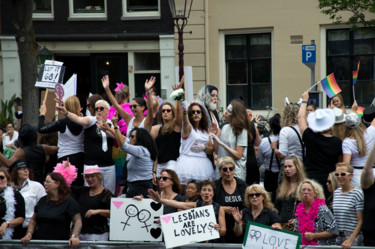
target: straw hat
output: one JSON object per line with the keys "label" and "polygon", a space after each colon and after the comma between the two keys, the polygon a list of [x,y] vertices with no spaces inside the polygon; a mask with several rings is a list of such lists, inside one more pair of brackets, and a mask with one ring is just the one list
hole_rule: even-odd
{"label": "straw hat", "polygon": [[327,109],[319,109],[314,112],[312,112],[308,115],[307,120],[310,129],[315,133],[325,131],[329,129],[334,125],[335,121],[335,115],[333,110],[331,109],[325,108]]}

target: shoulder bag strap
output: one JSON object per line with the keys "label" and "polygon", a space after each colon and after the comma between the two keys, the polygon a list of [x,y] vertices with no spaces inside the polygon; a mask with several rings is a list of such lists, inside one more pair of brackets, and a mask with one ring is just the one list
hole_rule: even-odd
{"label": "shoulder bag strap", "polygon": [[294,130],[297,135],[301,145],[302,149],[302,157],[304,161],[305,158],[305,146],[300,135],[296,129],[292,126],[288,126],[293,130]]}

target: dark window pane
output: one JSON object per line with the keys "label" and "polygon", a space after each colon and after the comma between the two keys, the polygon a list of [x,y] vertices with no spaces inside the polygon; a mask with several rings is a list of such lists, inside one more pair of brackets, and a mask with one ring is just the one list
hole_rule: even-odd
{"label": "dark window pane", "polygon": [[364,30],[366,31],[356,30],[358,31],[354,31],[354,35],[353,44],[354,45],[353,49],[353,53],[356,54],[373,54],[375,50],[374,51],[375,41],[375,31],[371,30]]}
{"label": "dark window pane", "polygon": [[33,11],[35,13],[51,13],[51,0],[34,0]]}
{"label": "dark window pane", "polygon": [[139,71],[140,70],[160,70],[160,54],[158,53],[135,53],[135,70]]}
{"label": "dark window pane", "polygon": [[349,31],[350,30],[335,30],[333,31],[328,31],[328,40],[327,49],[328,55],[345,55],[350,53]]}
{"label": "dark window pane", "polygon": [[375,61],[375,57],[373,56],[362,56],[358,57],[355,57],[355,59],[353,61],[352,71],[356,70],[358,60],[360,60],[360,67],[357,82],[359,82],[362,80],[375,80],[375,67],[374,69]]}
{"label": "dark window pane", "polygon": [[230,85],[232,86],[227,86],[227,103],[229,104],[232,99],[240,99],[244,101],[247,107],[248,106],[249,106],[248,100],[249,102],[248,93],[248,86],[246,85]]}
{"label": "dark window pane", "polygon": [[362,80],[361,82],[357,82],[355,86],[355,95],[357,102],[359,106],[368,107],[375,97],[375,81],[373,80]]}
{"label": "dark window pane", "polygon": [[135,74],[134,78],[135,82],[135,97],[143,97],[144,93],[145,95],[145,90],[144,86],[145,80],[150,78],[151,76],[155,76],[156,78],[156,80],[154,86],[159,94],[160,90],[160,73],[158,74],[152,73],[154,74]]}
{"label": "dark window pane", "polygon": [[271,84],[252,84],[251,97],[251,108],[255,110],[263,109],[267,109],[264,107],[268,106],[272,106],[272,93]]}
{"label": "dark window pane", "polygon": [[256,60],[258,61],[253,61],[251,64],[252,83],[270,83],[271,81],[271,60]]}
{"label": "dark window pane", "polygon": [[329,57],[327,60],[327,75],[331,73],[334,73],[336,81],[342,80],[346,80],[350,81],[352,77],[352,68],[350,65],[350,61],[349,57]]}
{"label": "dark window pane", "polygon": [[250,45],[251,43],[250,52],[250,57],[252,58],[267,57],[271,57],[271,47],[270,34],[261,34],[257,35],[252,35],[250,39]]}
{"label": "dark window pane", "polygon": [[74,13],[104,13],[105,11],[105,9],[104,0],[73,0],[73,7]]}
{"label": "dark window pane", "polygon": [[228,84],[235,84],[246,83],[248,82],[247,77],[247,63],[245,62],[228,62],[227,65],[227,73],[228,81],[227,79]]}
{"label": "dark window pane", "polygon": [[[353,96],[352,95],[352,81],[339,81],[336,77],[336,81],[338,85],[342,91],[339,93],[342,95],[344,100],[344,104],[346,108],[351,108]],[[328,103],[330,103],[329,101]]]}
{"label": "dark window pane", "polygon": [[246,58],[246,39],[245,35],[238,35],[234,36],[227,36],[226,39],[226,59],[242,59]]}
{"label": "dark window pane", "polygon": [[158,11],[158,0],[127,0],[127,10],[128,12],[143,11]]}

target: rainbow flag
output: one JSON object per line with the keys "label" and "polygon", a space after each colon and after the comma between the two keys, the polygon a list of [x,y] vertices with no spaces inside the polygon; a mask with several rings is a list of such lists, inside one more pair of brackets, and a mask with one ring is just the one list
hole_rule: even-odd
{"label": "rainbow flag", "polygon": [[331,98],[336,95],[342,91],[337,84],[333,73],[332,73],[325,78],[320,81],[321,85],[322,85],[323,89],[329,98]]}
{"label": "rainbow flag", "polygon": [[353,71],[353,85],[355,85],[358,77],[359,69],[360,65],[360,61],[358,61],[357,66],[357,70],[355,71]]}
{"label": "rainbow flag", "polygon": [[359,115],[362,117],[363,116],[363,112],[365,108],[363,107],[358,106],[357,113]]}

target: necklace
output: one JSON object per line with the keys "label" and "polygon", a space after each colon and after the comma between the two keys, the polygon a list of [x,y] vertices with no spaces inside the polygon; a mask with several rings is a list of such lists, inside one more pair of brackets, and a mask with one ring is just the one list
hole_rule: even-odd
{"label": "necklace", "polygon": [[99,188],[92,190],[91,188],[89,192],[89,193],[91,196],[95,195],[97,189],[101,189],[101,187],[97,187]]}

